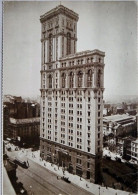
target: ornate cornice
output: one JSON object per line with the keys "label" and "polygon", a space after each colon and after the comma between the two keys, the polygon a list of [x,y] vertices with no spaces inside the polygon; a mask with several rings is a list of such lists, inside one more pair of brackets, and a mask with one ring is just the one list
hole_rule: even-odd
{"label": "ornate cornice", "polygon": [[[51,38],[55,38],[61,36],[67,37],[67,34],[63,33],[64,32],[60,32],[51,36],[53,37]],[[44,38],[40,39],[41,42],[48,40],[49,40],[49,37]],[[78,39],[75,37],[71,37],[71,40],[73,40],[77,41]]]}
{"label": "ornate cornice", "polygon": [[61,61],[63,61],[68,59],[69,60],[74,59],[72,58],[77,58],[86,57],[91,55],[95,55],[96,54],[100,56],[105,57],[105,52],[103,52],[99,50],[95,49],[96,50],[88,50],[80,52],[78,52],[74,54],[67,55],[66,57],[62,57],[58,59]]}
{"label": "ornate cornice", "polygon": [[[78,69],[88,69],[86,70],[91,69],[92,69],[93,72],[93,68],[97,66],[100,66],[99,63],[95,62],[91,64],[88,64],[78,65],[63,67],[53,69],[45,70],[41,70],[41,72],[53,72],[57,70],[62,71],[66,71],[71,70],[69,71],[75,70],[76,71]],[[105,65],[103,64],[102,64],[103,66]]]}
{"label": "ornate cornice", "polygon": [[77,21],[78,21],[79,17],[78,14],[71,10],[67,8],[62,5],[60,5],[55,8],[49,11],[43,15],[40,16],[40,22],[43,23],[45,21],[58,15],[61,14],[65,15]]}

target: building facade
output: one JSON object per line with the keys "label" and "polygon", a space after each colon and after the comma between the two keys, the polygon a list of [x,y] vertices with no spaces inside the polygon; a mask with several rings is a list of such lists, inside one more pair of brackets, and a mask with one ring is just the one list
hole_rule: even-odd
{"label": "building facade", "polygon": [[13,118],[9,118],[9,137],[13,139],[13,140],[17,140],[21,143],[34,144],[38,145],[39,141],[40,131],[40,117],[33,117],[35,118],[18,119]]}
{"label": "building facade", "polygon": [[131,142],[131,159],[137,162],[138,162],[138,139],[136,139],[136,140]]}
{"label": "building facade", "polygon": [[118,136],[125,135],[125,136],[133,131],[136,127],[136,118],[135,116],[131,116],[127,114],[119,114],[115,115],[107,116],[103,117],[103,133],[106,137],[107,136],[112,133],[114,136]]}
{"label": "building facade", "polygon": [[124,159],[129,160],[131,159],[131,145],[134,140],[135,142],[135,138],[131,136],[127,137],[121,137],[117,138],[116,145],[116,152],[118,152]]}
{"label": "building facade", "polygon": [[48,160],[61,166],[66,168],[74,174],[76,174],[88,179],[92,182],[96,183],[100,181],[101,175],[102,142],[103,136],[102,132],[103,102],[104,80],[104,59],[105,53],[98,50],[80,52],[76,53],[77,41],[77,23],[79,18],[77,14],[71,10],[61,5],[58,6],[40,17],[41,27],[42,58],[41,73],[41,110],[40,133],[40,154],[43,159]]}

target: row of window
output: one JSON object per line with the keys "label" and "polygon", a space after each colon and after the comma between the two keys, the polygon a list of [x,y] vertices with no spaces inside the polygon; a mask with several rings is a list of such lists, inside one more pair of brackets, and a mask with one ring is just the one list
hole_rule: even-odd
{"label": "row of window", "polygon": [[[63,62],[61,63],[61,67],[71,66],[74,65],[72,66],[77,65],[82,65],[86,63],[89,64],[89,63],[93,63],[94,59],[93,57],[89,58],[88,58],[84,60],[85,59],[79,59],[75,61],[70,61],[67,63],[68,62]],[[99,63],[101,62],[101,58],[98,59]]]}
{"label": "row of window", "polygon": [[[78,90],[77,93],[78,96],[82,95],[83,90],[82,92],[82,90]],[[66,95],[66,91],[64,90],[62,90],[61,93],[62,97],[64,95],[65,96]],[[70,90],[69,91],[69,95],[73,95],[72,96],[74,95],[74,91]],[[45,99],[45,93],[43,90],[42,94],[42,98]],[[48,95],[52,95],[52,91],[48,91],[47,93]],[[56,90],[55,93],[56,96],[58,94]],[[90,95],[90,91],[88,91],[88,95]],[[100,91],[98,93],[100,96]]]}

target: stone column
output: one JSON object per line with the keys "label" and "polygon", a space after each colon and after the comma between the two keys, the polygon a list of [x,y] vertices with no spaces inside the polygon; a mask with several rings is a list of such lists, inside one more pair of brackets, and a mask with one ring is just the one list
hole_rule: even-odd
{"label": "stone column", "polygon": [[76,152],[71,151],[73,152],[71,154],[72,158],[70,159],[72,159],[73,173],[74,174],[76,174]]}
{"label": "stone column", "polygon": [[74,74],[74,88],[77,88],[78,80],[77,81],[78,77],[76,73],[75,71]]}
{"label": "stone column", "polygon": [[59,88],[62,88],[62,79],[61,75],[62,75],[60,71],[59,80]]}
{"label": "stone column", "polygon": [[93,86],[94,88],[97,87],[97,81],[96,83],[97,79],[97,73],[96,69],[94,69],[93,80]]}
{"label": "stone column", "polygon": [[48,79],[47,81],[48,77],[47,79],[47,74],[45,74],[45,87],[47,90],[48,86]]}
{"label": "stone column", "polygon": [[99,86],[103,88],[104,86],[104,73],[102,69],[101,71],[100,80],[101,86]]}
{"label": "stone column", "polygon": [[82,87],[84,88],[88,87],[86,85],[86,71],[84,69],[83,74],[82,83]]}
{"label": "stone column", "polygon": [[85,84],[85,88],[87,88],[87,85],[88,75],[85,71],[85,82],[84,80]]}
{"label": "stone column", "polygon": [[82,176],[85,180],[87,178],[86,171],[87,173],[86,169],[87,165],[87,160],[86,156],[83,156],[82,163],[82,173],[83,171]]}
{"label": "stone column", "polygon": [[66,82],[65,86],[66,84],[65,88],[69,88],[69,77],[67,72],[66,74]]}
{"label": "stone column", "polygon": [[58,60],[62,55],[62,37],[60,35],[58,38]]}
{"label": "stone column", "polygon": [[48,40],[46,40],[45,43],[45,63],[48,62]]}
{"label": "stone column", "polygon": [[55,87],[55,77],[53,73],[52,78],[52,89],[56,88]]}
{"label": "stone column", "polygon": [[[44,64],[44,42],[42,42],[41,47],[41,64]],[[42,68],[41,67],[41,69],[42,69]]]}

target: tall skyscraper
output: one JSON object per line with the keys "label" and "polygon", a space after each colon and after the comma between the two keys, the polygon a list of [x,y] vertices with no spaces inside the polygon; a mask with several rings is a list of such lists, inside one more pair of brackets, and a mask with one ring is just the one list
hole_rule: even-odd
{"label": "tall skyscraper", "polygon": [[42,60],[41,71],[41,114],[40,147],[40,154],[43,159],[56,163],[66,168],[74,174],[76,174],[88,179],[92,182],[99,182],[101,171],[102,143],[103,135],[102,130],[103,124],[102,120],[103,116],[103,102],[104,80],[104,59],[105,53],[98,50],[89,51],[91,50],[76,53],[77,39],[77,30],[78,14],[62,5],[60,5],[46,13],[40,17],[41,25]]}

